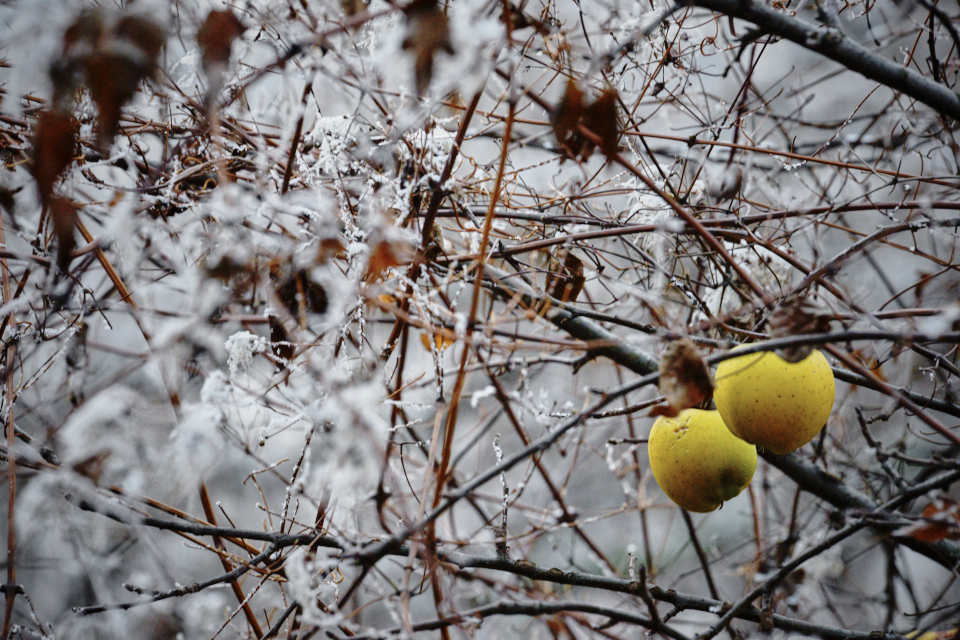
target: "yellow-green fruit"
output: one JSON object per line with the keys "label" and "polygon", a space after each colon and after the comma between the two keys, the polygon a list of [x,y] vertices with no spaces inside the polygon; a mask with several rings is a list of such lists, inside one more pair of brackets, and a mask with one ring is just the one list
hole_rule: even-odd
{"label": "yellow-green fruit", "polygon": [[659,417],[654,423],[648,441],[650,465],[656,480],[665,494],[679,506],[689,511],[704,513],[715,510],[725,501],[734,498],[750,483],[756,469],[757,459],[756,447],[734,436],[726,427],[717,411],[686,409],[674,418]]}
{"label": "yellow-green fruit", "polygon": [[760,352],[723,361],[718,365],[715,380],[714,400],[721,417],[732,433],[748,442],[765,448],[781,456],[796,450],[813,439],[825,425],[830,415],[835,397],[835,381],[830,365],[820,351],[814,350],[808,357],[797,363],[789,363],[772,352]]}

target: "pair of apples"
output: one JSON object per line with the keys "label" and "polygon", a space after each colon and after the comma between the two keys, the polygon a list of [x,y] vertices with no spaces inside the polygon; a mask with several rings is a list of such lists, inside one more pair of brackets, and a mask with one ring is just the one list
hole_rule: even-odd
{"label": "pair of apples", "polygon": [[715,510],[725,501],[737,496],[751,481],[757,465],[757,446],[761,446],[779,455],[790,453],[811,441],[824,426],[831,412],[835,395],[834,377],[828,362],[820,351],[815,350],[797,364],[788,362],[772,352],[761,352],[732,358],[719,364],[716,372],[714,396],[717,411],[686,409],[674,418],[659,417],[653,425],[648,442],[650,465],[658,484],[677,505],[689,511],[704,513]]}

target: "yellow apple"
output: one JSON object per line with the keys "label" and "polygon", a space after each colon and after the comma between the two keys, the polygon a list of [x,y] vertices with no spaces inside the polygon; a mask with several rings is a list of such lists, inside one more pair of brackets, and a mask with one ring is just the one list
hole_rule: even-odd
{"label": "yellow apple", "polygon": [[725,501],[736,497],[751,481],[757,465],[756,447],[734,436],[726,427],[717,411],[685,409],[676,418],[660,417],[654,422],[648,441],[648,451],[652,472],[660,487],[673,502],[689,511],[703,513],[715,510]]}
{"label": "yellow apple", "polygon": [[808,357],[798,363],[789,363],[773,352],[762,352],[741,356],[721,362],[716,371],[714,401],[723,420],[733,434],[748,442],[765,448],[781,456],[796,450],[813,439],[825,425],[830,415],[835,397],[835,380],[828,361],[820,351],[814,349]]}

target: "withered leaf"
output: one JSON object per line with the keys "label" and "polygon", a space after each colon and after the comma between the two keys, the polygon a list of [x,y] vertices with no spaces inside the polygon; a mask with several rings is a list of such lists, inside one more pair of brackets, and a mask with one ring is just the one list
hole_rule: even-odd
{"label": "withered leaf", "polygon": [[563,95],[553,112],[551,118],[551,122],[557,142],[566,155],[574,158],[580,154],[584,141],[577,131],[578,124],[583,116],[585,107],[584,102],[584,94],[575,79],[571,77],[568,81]]}
{"label": "withered leaf", "polygon": [[913,640],[950,640],[956,637],[958,630],[957,628],[939,631],[928,631],[921,634],[917,630],[904,634],[906,638]]}
{"label": "withered leaf", "polygon": [[49,206],[55,185],[60,176],[70,165],[78,153],[79,122],[71,114],[53,110],[45,110],[40,113],[37,123],[34,138],[33,161],[32,171],[36,182],[41,201],[44,206]]}
{"label": "withered leaf", "polygon": [[205,71],[209,73],[210,66],[216,63],[225,64],[229,61],[233,41],[245,31],[245,27],[238,17],[229,9],[222,10],[211,10],[197,32],[196,39],[200,49],[202,64]]}
{"label": "withered leaf", "polygon": [[564,256],[562,265],[556,258],[551,258],[550,264],[551,270],[547,280],[547,290],[550,296],[565,302],[575,302],[585,283],[585,279],[582,261],[567,250]]}
{"label": "withered leaf", "polygon": [[713,397],[713,383],[709,371],[696,346],[691,339],[684,337],[672,341],[666,345],[661,354],[659,390],[666,399],[669,406],[659,406],[651,410],[650,416],[661,415],[675,417],[684,409],[700,407]]}
{"label": "withered leaf", "polygon": [[432,79],[435,54],[440,51],[453,55],[454,51],[450,37],[448,18],[441,9],[436,0],[415,0],[404,9],[407,23],[407,34],[402,43],[403,50],[412,51],[414,58],[415,85],[418,97],[426,93]]}
{"label": "withered leaf", "polygon": [[[550,27],[542,21],[535,18],[526,13],[521,9],[511,3],[509,6],[509,13],[512,30],[520,30],[531,26],[537,33],[545,36],[549,35],[552,31]],[[500,22],[507,24],[506,12],[502,12],[500,16]]]}
{"label": "withered leaf", "polygon": [[306,269],[301,269],[289,275],[284,275],[278,261],[272,261],[271,266],[271,280],[275,286],[278,297],[293,318],[303,318],[306,313],[313,313],[322,314],[326,312],[329,302],[327,293],[323,286],[313,280]]}
{"label": "withered leaf", "polygon": [[111,451],[105,450],[96,453],[72,465],[72,469],[80,475],[88,478],[96,485],[98,485],[103,472],[103,468],[105,461],[111,456]]}
{"label": "withered leaf", "polygon": [[893,535],[900,537],[908,537],[925,542],[936,542],[947,539],[952,540],[960,540],[960,504],[948,499],[938,499],[925,507],[922,512],[922,518],[913,524],[896,530]]}
{"label": "withered leaf", "polygon": [[161,26],[146,16],[113,12],[106,9],[83,11],[68,29],[63,39],[64,47],[63,54],[50,70],[57,100],[63,100],[78,79],[84,79],[99,112],[97,132],[99,145],[102,149],[111,142],[118,129],[121,109],[136,93],[139,83],[154,76],[157,66],[157,60],[165,40],[165,33]]}
{"label": "withered leaf", "polygon": [[319,265],[326,264],[332,260],[346,257],[346,248],[341,240],[335,237],[330,237],[321,239],[318,245],[315,262]]}
{"label": "withered leaf", "polygon": [[[770,315],[768,322],[770,335],[773,339],[810,334],[829,332],[833,318],[829,311],[821,307],[804,295],[794,295],[784,299],[781,303]],[[803,346],[791,346],[776,350],[777,354],[788,362],[795,363],[804,360],[812,351],[814,347],[805,345]]]}
{"label": "withered leaf", "polygon": [[231,255],[223,255],[215,260],[204,263],[204,269],[207,276],[228,283],[234,278],[241,275],[245,275],[250,273],[250,265],[236,260]]}
{"label": "withered leaf", "polygon": [[375,246],[370,255],[364,281],[372,282],[380,279],[389,268],[400,266],[409,263],[412,259],[412,250],[409,245],[401,241],[382,240]]}
{"label": "withered leaf", "polygon": [[144,78],[137,66],[125,55],[103,53],[92,57],[87,63],[87,78],[91,96],[98,109],[97,137],[99,146],[104,149],[113,139],[118,131],[122,108],[135,94],[140,81]]}
{"label": "withered leaf", "polygon": [[201,60],[203,68],[208,80],[208,85],[205,94],[205,103],[209,106],[215,96],[219,93],[224,81],[224,77],[230,57],[233,41],[245,31],[245,27],[238,17],[229,9],[222,10],[211,10],[197,32],[196,38],[201,52]]}
{"label": "withered leaf", "polygon": [[293,358],[295,351],[294,346],[289,340],[289,336],[280,319],[273,315],[268,316],[268,322],[270,333],[271,350],[277,358],[288,362]]}
{"label": "withered leaf", "polygon": [[146,76],[152,76],[156,69],[156,62],[165,43],[166,33],[157,23],[141,15],[123,15],[118,21],[115,30],[118,39],[126,40],[128,44],[140,50],[140,63]]}
{"label": "withered leaf", "polygon": [[363,0],[340,0],[341,8],[346,16],[351,17],[358,14],[367,8]]}
{"label": "withered leaf", "polygon": [[[609,159],[613,158],[619,151],[620,130],[617,111],[618,91],[609,85],[594,102],[586,108],[583,117],[583,124],[601,139],[599,147],[602,153]],[[589,156],[589,151],[584,153]]]}
{"label": "withered leaf", "polygon": [[57,265],[64,274],[68,272],[71,260],[71,253],[76,247],[75,233],[77,210],[77,206],[72,202],[63,198],[53,198],[50,202],[49,207],[54,235],[57,240]]}
{"label": "withered leaf", "polygon": [[431,351],[435,348],[436,351],[441,351],[445,349],[456,342],[456,339],[444,331],[437,330],[433,333],[424,332],[420,334],[421,343],[427,351]]}

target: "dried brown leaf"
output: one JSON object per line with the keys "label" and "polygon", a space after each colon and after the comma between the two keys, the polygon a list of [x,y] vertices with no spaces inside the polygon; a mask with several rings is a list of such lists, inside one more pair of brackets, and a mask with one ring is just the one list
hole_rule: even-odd
{"label": "dried brown leaf", "polygon": [[97,106],[99,114],[97,130],[99,147],[103,148],[110,144],[119,129],[119,122],[123,106],[135,95],[140,82],[145,76],[136,64],[131,61],[128,56],[109,53],[102,53],[90,58],[87,63],[87,81],[92,99]]}
{"label": "dried brown leaf", "polygon": [[337,259],[342,259],[346,257],[346,248],[343,243],[339,238],[331,237],[321,239],[318,245],[317,252],[315,260],[316,264],[321,265],[326,264],[332,260]]}
{"label": "dried brown leaf", "polygon": [[295,352],[294,345],[290,342],[288,334],[280,319],[275,316],[271,315],[268,319],[270,334],[271,349],[275,356],[280,359],[289,362],[293,357]]}
{"label": "dried brown leaf", "polygon": [[432,347],[440,352],[456,342],[455,338],[443,331],[438,331],[431,334],[426,332],[420,334],[421,343],[427,351],[433,350]]}
{"label": "dried brown leaf", "polygon": [[329,299],[325,288],[311,278],[308,270],[302,269],[286,276],[283,267],[277,259],[271,263],[271,279],[275,287],[278,297],[291,316],[295,318],[303,318],[308,313],[324,314],[329,306]]}
{"label": "dried brown leaf", "polygon": [[341,8],[346,16],[351,17],[358,14],[366,9],[366,4],[361,0],[340,0]]}
{"label": "dried brown leaf", "polygon": [[413,52],[416,91],[419,96],[423,96],[429,87],[433,74],[433,66],[436,53],[442,51],[452,55],[454,51],[450,37],[448,19],[439,6],[436,0],[415,0],[403,10],[407,21],[407,34],[402,43],[402,49]]}
{"label": "dried brown leaf", "polygon": [[571,77],[568,81],[563,96],[552,113],[551,122],[557,142],[567,156],[574,157],[580,155],[583,145],[583,139],[576,130],[585,111],[584,95],[576,80]]}
{"label": "dried brown leaf", "polygon": [[45,110],[40,113],[35,130],[32,169],[42,204],[48,207],[52,198],[55,184],[61,175],[70,165],[78,153],[79,122],[71,114],[53,110]]}
{"label": "dried brown leaf", "polygon": [[57,265],[62,272],[67,273],[71,260],[71,253],[76,247],[75,233],[77,212],[77,206],[69,200],[61,198],[52,198],[49,207],[54,235],[57,240]]}
{"label": "dried brown leaf", "polygon": [[110,456],[112,452],[108,450],[103,450],[92,455],[72,465],[72,468],[76,473],[89,479],[96,485],[98,485],[103,472],[104,463]]}
{"label": "dried brown leaf", "polygon": [[126,15],[120,17],[115,28],[115,33],[118,39],[126,40],[128,45],[140,50],[138,54],[134,54],[133,58],[140,57],[140,63],[147,76],[152,76],[156,69],[156,63],[166,40],[166,32],[159,24],[141,15]]}
{"label": "dried brown leaf", "polygon": [[55,102],[63,101],[79,78],[85,80],[99,112],[98,125],[98,144],[103,148],[111,142],[118,129],[121,109],[135,94],[141,81],[151,78],[155,75],[158,57],[167,36],[160,25],[146,16],[113,12],[106,9],[83,11],[68,29],[63,39],[64,47],[62,57],[52,66],[51,75],[55,88]]}
{"label": "dried brown leaf", "polygon": [[381,240],[374,248],[371,253],[364,281],[372,282],[380,279],[388,269],[410,263],[412,259],[412,249],[407,243],[400,241]]}
{"label": "dried brown leaf", "polygon": [[201,59],[204,70],[209,75],[213,69],[220,68],[219,73],[223,74],[223,69],[229,61],[233,42],[238,37],[245,31],[245,27],[238,17],[229,9],[210,11],[197,33],[196,39],[201,52]]}
{"label": "dried brown leaf", "polygon": [[921,517],[916,523],[897,530],[893,534],[899,537],[908,537],[925,542],[937,542],[943,540],[960,540],[960,503],[947,499],[939,499],[930,503],[923,509]]}
{"label": "dried brown leaf", "polygon": [[212,63],[227,63],[230,57],[233,41],[244,32],[245,27],[238,17],[229,9],[210,11],[197,33],[196,37],[201,53],[202,63],[205,68]]}
{"label": "dried brown leaf", "polygon": [[551,270],[547,283],[547,290],[550,296],[565,302],[575,302],[584,286],[585,279],[582,261],[570,252],[566,252],[562,265],[556,258],[551,259]]}
{"label": "dried brown leaf", "polygon": [[[810,334],[829,332],[833,318],[832,314],[805,296],[796,295],[784,299],[781,303],[770,315],[768,322],[770,335],[773,339]],[[805,345],[788,347],[776,350],[777,354],[786,361],[793,363],[800,362],[812,353],[813,347]]]}
{"label": "dried brown leaf", "polygon": [[[617,111],[618,93],[615,88],[608,86],[603,92],[585,111],[583,117],[583,124],[600,138],[600,150],[609,159],[615,156],[619,151],[620,130]],[[584,151],[584,157],[589,156],[593,148]]]}
{"label": "dried brown leaf", "polygon": [[668,407],[656,406],[650,415],[663,415],[674,417],[683,409],[701,407],[713,397],[713,383],[709,371],[694,342],[688,338],[684,337],[668,343],[661,353],[659,386],[661,394],[666,398]]}

